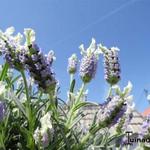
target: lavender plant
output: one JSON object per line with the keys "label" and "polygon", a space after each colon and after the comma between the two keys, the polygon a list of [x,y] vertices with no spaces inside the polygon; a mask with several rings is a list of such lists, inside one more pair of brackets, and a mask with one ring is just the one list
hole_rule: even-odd
{"label": "lavender plant", "polygon": [[[79,66],[79,74],[81,78],[82,84],[79,90],[76,89],[76,83],[73,77],[77,71],[78,62],[77,55],[73,54],[68,60],[68,66],[67,70],[71,77],[70,80],[70,85],[68,93],[68,101],[62,100],[58,94],[59,90],[55,74],[52,68],[52,65],[55,59],[54,52],[50,51],[47,55],[44,55],[42,50],[38,46],[35,41],[35,34],[34,30],[28,28],[24,30],[24,35],[20,34],[14,35],[14,28],[10,27],[4,32],[0,31],[0,50],[5,62],[0,72],[0,142],[0,149],[4,150],[9,149],[36,150],[82,150],[99,148],[100,149],[111,149],[116,146],[115,141],[122,136],[122,129],[125,129],[127,123],[123,123],[120,130],[114,134],[110,133],[112,128],[117,130],[116,125],[118,125],[121,121],[122,116],[128,117],[128,115],[132,113],[133,108],[132,97],[130,94],[132,87],[131,83],[121,91],[119,86],[116,85],[120,79],[120,66],[118,61],[118,57],[116,49],[112,48],[109,50],[96,44],[95,39],[92,39],[90,46],[85,50],[83,44],[80,47],[82,57]],[[87,114],[84,113],[84,107],[91,105],[92,103],[87,101],[86,87],[92,80],[95,76],[97,71],[99,58],[100,54],[104,56],[106,74],[105,74],[107,82],[112,85],[112,91],[106,101],[101,106],[93,119],[93,123],[84,131],[83,127],[80,123]],[[10,75],[10,68],[17,71]],[[30,84],[29,77],[33,81]]]}

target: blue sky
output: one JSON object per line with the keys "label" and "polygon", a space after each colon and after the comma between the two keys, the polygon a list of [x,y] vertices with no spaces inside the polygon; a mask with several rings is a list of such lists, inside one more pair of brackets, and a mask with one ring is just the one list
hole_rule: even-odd
{"label": "blue sky", "polygon": [[[139,111],[142,111],[149,106],[144,95],[144,89],[150,90],[150,50],[149,46],[150,34],[150,0],[12,0],[14,1],[6,0],[0,0],[1,7],[0,12],[0,28],[4,30],[6,28],[10,26],[14,26],[17,32],[22,32],[24,28],[30,27],[36,30],[37,42],[46,54],[50,49],[54,49],[57,59],[54,66],[57,79],[59,79],[61,88],[61,95],[65,100],[69,82],[69,76],[66,71],[67,63],[67,58],[73,53],[77,53],[80,59],[80,53],[78,48],[81,43],[83,43],[88,46],[93,36],[97,42],[106,45],[107,47],[116,46],[120,48],[120,54],[121,69],[122,71],[120,84],[122,87],[126,85],[129,79],[133,84],[133,88],[134,100]],[[99,66],[96,77],[88,86],[89,91],[88,100],[95,101],[101,103],[106,95],[107,88],[107,84],[103,78],[103,73],[102,56],[99,61]],[[78,80],[78,87],[80,84],[79,75],[75,75]]]}

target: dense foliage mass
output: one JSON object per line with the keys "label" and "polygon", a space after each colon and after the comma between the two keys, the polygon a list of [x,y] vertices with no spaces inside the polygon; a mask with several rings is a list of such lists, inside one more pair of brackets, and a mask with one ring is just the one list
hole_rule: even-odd
{"label": "dense foliage mass", "polygon": [[[115,47],[108,49],[108,48],[96,43],[94,38],[89,46],[86,50],[82,44],[80,47],[82,58],[80,62],[74,53],[68,60],[68,65],[67,70],[70,75],[70,84],[69,89],[67,92],[68,100],[62,100],[59,96],[59,85],[52,67],[53,63],[55,59],[54,52],[50,51],[46,56],[35,42],[35,32],[31,29],[24,29],[24,35],[19,33],[14,36],[14,28],[10,27],[4,32],[0,31],[0,49],[1,55],[4,59],[4,63],[1,68],[0,73],[0,149],[5,150],[29,150],[78,150],[97,150],[104,149],[109,150],[117,148],[119,149],[126,148],[125,144],[127,140],[124,134],[128,129],[128,125],[133,116],[131,115],[134,108],[133,98],[130,94],[132,87],[131,81],[122,91],[118,85],[117,85],[120,79],[120,65],[118,57],[118,53],[119,49]],[[100,105],[100,109],[96,112],[90,125],[85,131],[85,126],[81,122],[87,114],[84,113],[84,107],[97,104],[89,102],[85,100],[86,93],[86,89],[88,85],[96,75],[97,68],[100,54],[104,57],[104,68],[105,78],[110,87],[109,93],[104,103]],[[82,82],[81,89],[76,89],[76,83],[74,76],[78,71]]]}

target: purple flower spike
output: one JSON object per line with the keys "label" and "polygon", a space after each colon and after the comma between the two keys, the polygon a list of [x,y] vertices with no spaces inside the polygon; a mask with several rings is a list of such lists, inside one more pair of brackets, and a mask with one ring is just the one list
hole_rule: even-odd
{"label": "purple flower spike", "polygon": [[81,61],[80,70],[80,75],[83,81],[86,82],[90,82],[91,79],[95,77],[96,72],[97,68],[97,60],[95,56],[93,55],[89,56],[84,56]]}
{"label": "purple flower spike", "polygon": [[117,47],[113,47],[109,49],[106,49],[108,48],[101,46],[103,45],[100,45],[100,49],[103,51],[104,57],[104,65],[105,69],[104,70],[105,76],[104,76],[106,81],[111,85],[113,85],[117,84],[120,79],[120,71],[121,73],[120,66],[118,57],[118,53],[119,49]]}
{"label": "purple flower spike", "polygon": [[27,55],[25,57],[28,59],[23,59],[26,61],[24,62],[26,67],[29,71],[30,74],[38,85],[39,89],[46,93],[51,92],[49,91],[54,90],[57,82],[55,79],[54,74],[51,68],[52,63],[53,59],[53,53],[50,52],[48,55],[44,56],[41,50],[40,49],[36,44],[31,44],[33,45],[28,46],[29,50],[29,54],[25,54]]}
{"label": "purple flower spike", "polygon": [[80,70],[80,76],[83,82],[87,83],[91,81],[91,78],[92,80],[95,76],[97,70],[97,66],[100,52],[96,45],[96,43],[95,39],[92,39],[92,41],[88,49],[86,50],[85,50],[83,45],[80,46],[81,52],[81,53],[83,56],[82,61],[81,59]]}
{"label": "purple flower spike", "polygon": [[109,52],[104,54],[104,58],[105,72],[105,78],[109,84],[110,83],[112,85],[117,84],[120,79],[120,66],[118,58],[118,54],[116,50],[114,49],[110,49],[110,50]]}
{"label": "purple flower spike", "polygon": [[20,63],[20,54],[23,52],[21,52],[23,48],[22,44],[21,46],[22,38],[23,36],[19,33],[16,35],[15,36],[13,35],[14,29],[15,28],[11,27],[9,28],[4,32],[1,31],[0,40],[0,51],[2,55],[3,53],[4,57],[4,58],[11,68],[14,68],[18,70],[23,69],[24,66],[23,65],[21,61]]}
{"label": "purple flower spike", "polygon": [[68,60],[68,66],[67,71],[71,74],[75,74],[77,70],[77,66],[78,60],[76,54],[72,54],[72,55]]}

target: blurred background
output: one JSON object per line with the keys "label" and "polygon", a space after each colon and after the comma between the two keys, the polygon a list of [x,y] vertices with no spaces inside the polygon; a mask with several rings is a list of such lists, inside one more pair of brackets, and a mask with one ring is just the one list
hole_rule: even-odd
{"label": "blurred background", "polygon": [[[3,30],[10,26],[14,26],[16,28],[16,32],[23,32],[23,28],[34,28],[37,37],[36,40],[39,46],[43,49],[44,53],[48,53],[51,49],[55,51],[56,59],[53,67],[60,84],[61,90],[60,96],[65,100],[67,97],[66,91],[68,91],[69,85],[69,76],[67,73],[67,66],[68,58],[72,53],[76,53],[81,58],[78,46],[83,43],[87,48],[89,45],[93,36],[96,39],[97,43],[101,43],[108,47],[117,46],[120,50],[119,54],[121,66],[121,80],[119,84],[123,88],[130,79],[133,85],[133,90],[134,100],[138,111],[143,112],[148,106],[148,102],[146,98],[146,92],[150,91],[150,50],[149,46],[150,42],[150,0],[20,0],[0,0],[0,28]],[[103,62],[102,56],[100,57],[98,70],[95,78],[88,86],[88,100],[100,103],[104,102],[108,90],[108,86],[104,79]],[[77,87],[80,87],[81,83],[79,75],[76,75],[77,83]]]}

